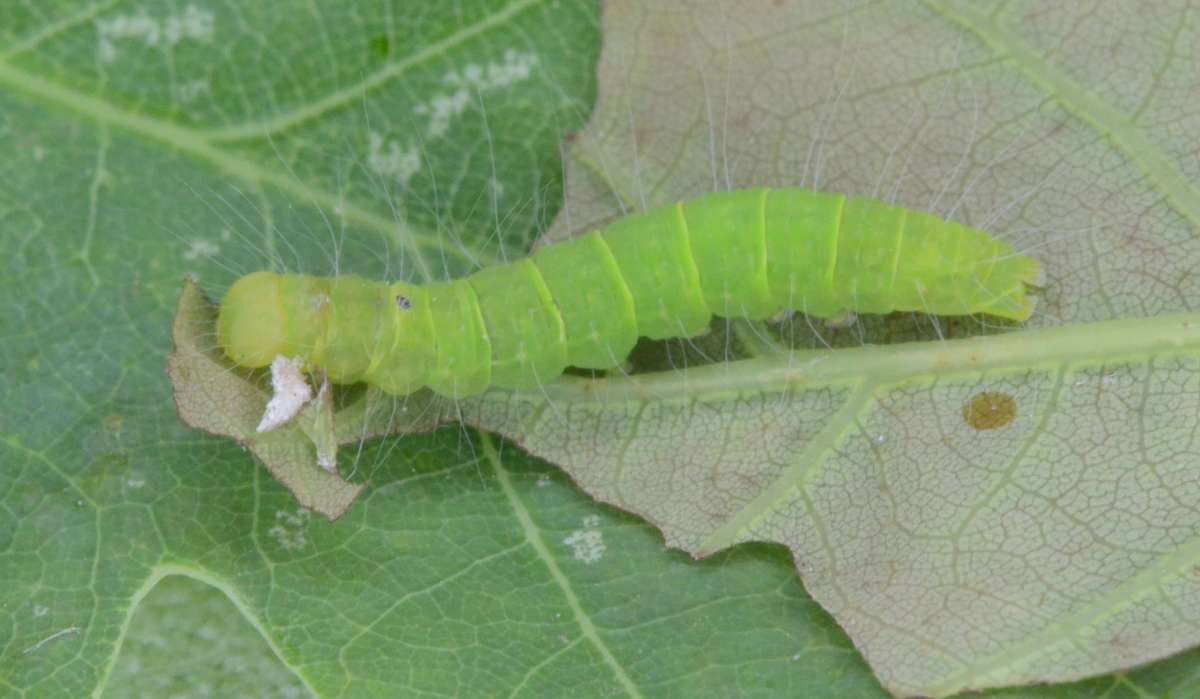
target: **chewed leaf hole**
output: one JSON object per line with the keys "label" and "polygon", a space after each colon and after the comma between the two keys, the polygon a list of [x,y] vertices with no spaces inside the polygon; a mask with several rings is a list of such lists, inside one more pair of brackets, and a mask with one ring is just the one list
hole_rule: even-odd
{"label": "chewed leaf hole", "polygon": [[1015,418],[1017,411],[1016,399],[1012,396],[1004,393],[986,391],[974,395],[963,407],[963,418],[968,425],[977,430],[988,430],[1001,428],[1011,423]]}

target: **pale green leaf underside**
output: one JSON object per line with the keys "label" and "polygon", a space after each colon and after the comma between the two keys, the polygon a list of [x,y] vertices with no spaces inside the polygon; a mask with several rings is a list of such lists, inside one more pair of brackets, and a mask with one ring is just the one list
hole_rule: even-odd
{"label": "pale green leaf underside", "polygon": [[[1047,276],[1034,331],[959,343],[938,341],[941,329],[907,318],[865,323],[848,345],[917,335],[936,342],[833,353],[818,351],[827,334],[846,345],[846,334],[800,325],[788,335],[809,353],[782,355],[761,328],[738,328],[736,335],[758,360],[599,384],[572,380],[548,389],[555,410],[536,397],[494,398],[478,419],[570,472],[588,493],[648,517],[673,545],[702,556],[743,540],[787,544],[810,592],[846,629],[886,686],[900,694],[941,695],[969,688],[1077,678],[1141,664],[1200,643],[1200,485],[1200,357],[1195,310],[1200,299],[1200,173],[1194,153],[1200,74],[1176,47],[1193,46],[1197,19],[1184,11],[1140,15],[1132,4],[941,3],[784,4],[750,14],[704,0],[683,8],[630,1],[609,4],[597,111],[570,153],[567,208],[549,237],[560,237],[626,211],[728,186],[790,185],[867,195],[963,220],[1004,238],[1041,261]],[[1009,424],[981,431],[964,413],[978,396],[1003,396],[1017,411]],[[988,328],[965,322],[944,330],[954,337]]]}
{"label": "pale green leaf underside", "polygon": [[[1200,315],[1185,315],[1074,326],[966,340],[795,354],[634,379],[564,381],[549,389],[554,411],[541,395],[489,396],[467,415],[473,423],[510,436],[532,453],[562,466],[593,496],[646,517],[664,532],[667,543],[702,557],[744,541],[781,542],[791,549],[809,592],[848,630],[884,683],[903,693],[940,696],[967,688],[1085,677],[1176,652],[1200,641],[1200,541],[1192,533],[1200,495],[1195,456],[1200,447]],[[979,395],[1004,395],[1016,413],[997,424],[968,419],[967,407]],[[591,427],[565,433],[562,423]]]}

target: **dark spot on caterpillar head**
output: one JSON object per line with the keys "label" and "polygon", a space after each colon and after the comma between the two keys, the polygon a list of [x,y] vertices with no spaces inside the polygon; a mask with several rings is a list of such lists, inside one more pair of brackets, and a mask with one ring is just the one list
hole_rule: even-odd
{"label": "dark spot on caterpillar head", "polygon": [[1017,414],[1017,405],[1014,396],[1003,393],[985,391],[974,395],[963,407],[963,418],[968,425],[978,430],[987,430],[1001,428],[1011,423]]}
{"label": "dark spot on caterpillar head", "polygon": [[391,40],[386,36],[381,35],[370,39],[368,43],[371,52],[376,58],[383,59],[389,56],[391,48]]}
{"label": "dark spot on caterpillar head", "polygon": [[406,296],[400,295],[395,296],[395,302],[399,309],[406,311],[411,309],[412,305],[410,300]]}

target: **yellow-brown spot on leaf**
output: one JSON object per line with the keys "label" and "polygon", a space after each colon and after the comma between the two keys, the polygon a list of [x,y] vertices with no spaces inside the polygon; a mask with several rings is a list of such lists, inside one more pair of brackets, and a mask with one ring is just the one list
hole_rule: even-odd
{"label": "yellow-brown spot on leaf", "polygon": [[986,391],[975,395],[963,406],[963,416],[966,423],[977,430],[987,430],[1001,428],[1011,423],[1017,414],[1017,405],[1014,397],[1004,393]]}

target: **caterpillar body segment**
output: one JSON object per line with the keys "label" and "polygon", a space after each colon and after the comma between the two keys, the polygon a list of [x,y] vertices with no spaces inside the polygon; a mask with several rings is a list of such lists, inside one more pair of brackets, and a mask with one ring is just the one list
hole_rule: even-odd
{"label": "caterpillar body segment", "polygon": [[785,300],[784,308],[801,311],[816,317],[831,318],[844,314],[846,310],[836,304],[834,290],[834,276],[838,257],[839,231],[845,196],[815,194],[811,196],[768,196],[764,218],[766,225],[765,237],[767,248],[767,279],[775,300]]}
{"label": "caterpillar body segment", "polygon": [[558,307],[536,265],[527,257],[511,264],[488,267],[470,276],[466,280],[478,298],[491,348],[491,380],[494,385],[512,388],[535,388],[556,378],[569,364],[562,309]]}
{"label": "caterpillar body segment", "polygon": [[792,189],[753,189],[713,194],[620,219],[596,232],[537,250],[530,258],[485,269],[463,279],[426,285],[378,282],[352,276],[331,278],[258,272],[243,277],[227,292],[217,324],[221,345],[233,362],[246,367],[267,366],[276,356],[299,357],[339,383],[365,381],[399,396],[427,387],[454,399],[475,395],[492,386],[531,390],[556,378],[569,366],[598,369],[614,367],[628,355],[640,335],[655,339],[693,336],[707,331],[712,315],[766,319],[789,308],[827,319],[853,313],[918,311],[941,315],[983,313],[1016,320],[1028,319],[1033,307],[1026,290],[1039,276],[1039,264],[986,233],[921,212],[890,206],[876,200]]}
{"label": "caterpillar body segment", "polygon": [[[458,396],[476,395],[486,390],[492,382],[492,345],[478,297],[471,285],[456,281],[429,284],[432,321],[432,336],[436,341],[429,343],[434,349],[433,369],[425,383],[441,395]],[[404,338],[397,338],[399,344]]]}
{"label": "caterpillar body segment", "polygon": [[634,318],[639,335],[654,339],[693,336],[707,331],[712,315],[704,301],[697,264],[693,255],[682,204],[677,204],[621,219],[602,230],[600,236],[614,256],[623,281],[634,301]]}
{"label": "caterpillar body segment", "polygon": [[634,346],[639,335],[634,299],[609,245],[601,235],[594,232],[574,240],[541,248],[533,254],[532,258],[563,318],[568,365],[588,369],[608,369],[621,362]]}

